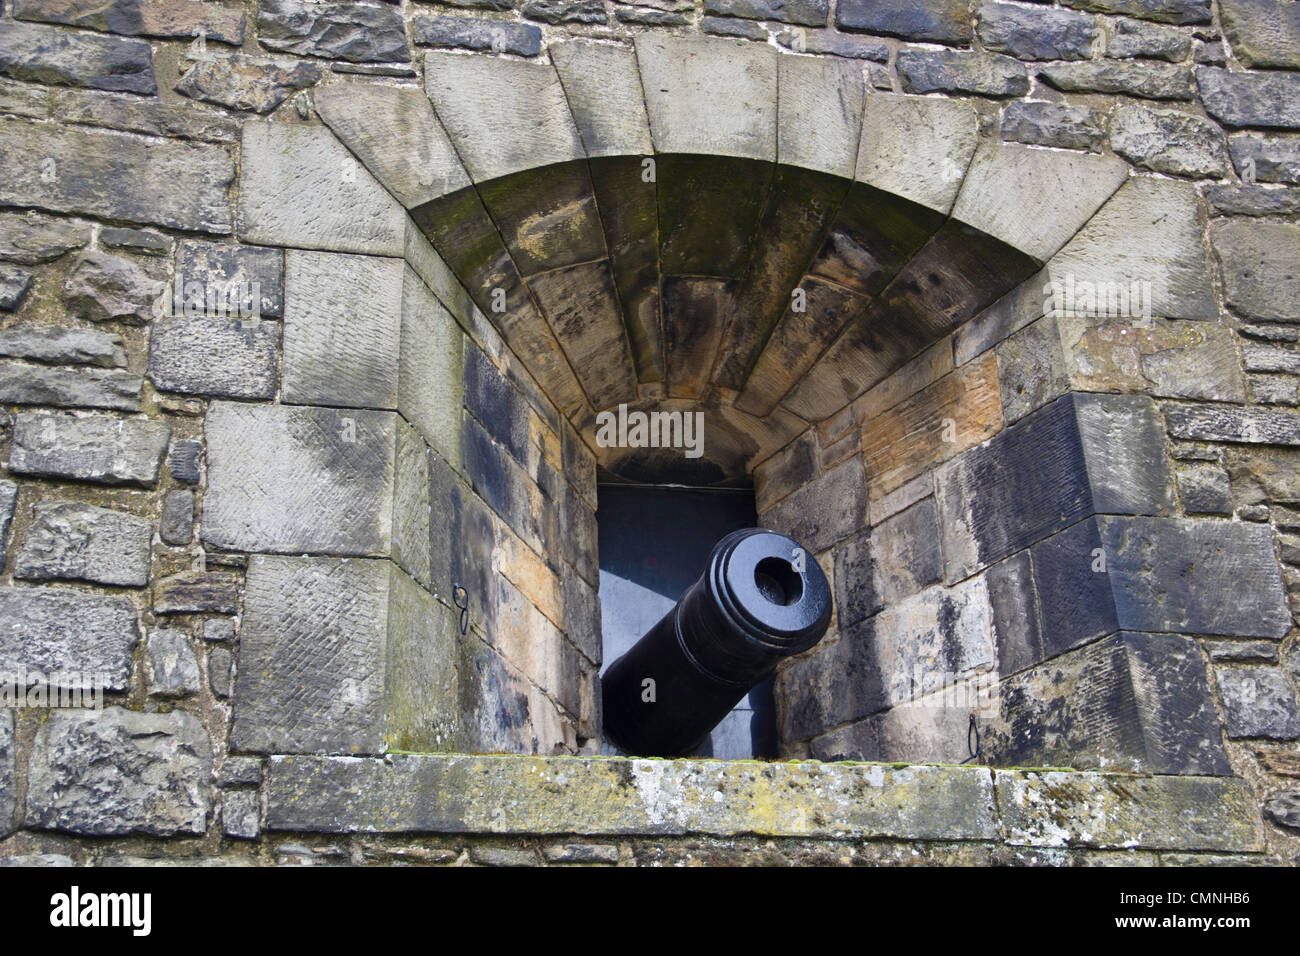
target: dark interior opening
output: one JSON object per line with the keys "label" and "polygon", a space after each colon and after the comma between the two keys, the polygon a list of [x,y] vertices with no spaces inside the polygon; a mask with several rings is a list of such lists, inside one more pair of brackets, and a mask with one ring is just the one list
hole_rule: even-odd
{"label": "dark interior opening", "polygon": [[[703,488],[603,483],[598,485],[598,513],[603,659],[602,673],[668,612],[701,573],[715,544],[729,532],[757,525],[752,488]],[[723,759],[772,758],[776,757],[776,729],[771,680],[755,687],[717,727],[695,755]],[[767,571],[772,594],[782,604],[797,600],[798,576],[786,562],[775,561],[786,566]]]}
{"label": "dark interior opening", "polygon": [[795,604],[803,594],[802,580],[789,561],[775,557],[762,559],[755,568],[755,583],[762,595],[770,602],[777,605],[788,606]]}

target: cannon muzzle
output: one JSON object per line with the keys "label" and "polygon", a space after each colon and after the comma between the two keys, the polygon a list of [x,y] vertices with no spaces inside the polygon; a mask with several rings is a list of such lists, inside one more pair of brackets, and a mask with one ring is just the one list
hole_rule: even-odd
{"label": "cannon muzzle", "polygon": [[602,679],[605,736],[622,751],[633,755],[671,757],[689,754],[752,688],[770,676],[780,660],[811,648],[824,636],[831,616],[830,588],[820,566],[794,540],[770,531],[754,528],[730,533],[715,545],[704,571],[669,612],[626,653],[610,665]]}

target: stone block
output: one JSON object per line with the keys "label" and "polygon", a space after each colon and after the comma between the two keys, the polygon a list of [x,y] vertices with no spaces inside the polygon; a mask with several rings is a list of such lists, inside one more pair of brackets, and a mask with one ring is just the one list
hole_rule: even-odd
{"label": "stone block", "polygon": [[855,179],[925,206],[946,215],[951,209],[978,141],[976,112],[970,103],[964,101],[882,93],[869,95],[865,103]]}
{"label": "stone block", "polygon": [[1215,673],[1220,698],[1224,706],[1227,735],[1234,738],[1266,738],[1288,740],[1300,737],[1300,707],[1293,689],[1280,669],[1268,666],[1248,667],[1217,667]]}
{"label": "stone block", "polygon": [[1191,404],[1167,403],[1164,409],[1169,434],[1175,438],[1195,440],[1253,444],[1300,445],[1300,416],[1291,411],[1264,407],[1252,407],[1215,403]]}
{"label": "stone block", "polygon": [[1185,32],[1136,20],[1121,19],[1115,21],[1105,44],[1105,55],[1114,58],[1126,58],[1143,57],[1160,59],[1172,62],[1183,62],[1192,50],[1192,38]]}
{"label": "stone block", "polygon": [[1224,32],[1232,47],[1233,54],[1245,66],[1253,68],[1266,67],[1300,70],[1300,12],[1293,5],[1282,0],[1223,0],[1219,10]]}
{"label": "stone block", "polygon": [[412,35],[416,45],[461,48],[471,50],[498,53],[509,53],[529,57],[537,56],[541,51],[542,30],[534,25],[495,20],[448,17],[420,16],[412,20]]}
{"label": "stone block", "polygon": [[923,94],[938,92],[1000,97],[1022,96],[1029,91],[1030,83],[1025,67],[1017,60],[1003,55],[961,51],[904,49],[899,52],[896,65],[903,90],[908,93]]}
{"label": "stone block", "polygon": [[442,123],[473,181],[481,183],[515,172],[584,158],[585,154],[555,68],[548,64],[487,57],[470,57],[438,51],[427,54],[425,62],[426,90]]}
{"label": "stone block", "polygon": [[91,690],[98,681],[105,691],[125,691],[131,675],[131,655],[139,638],[134,606],[124,597],[55,588],[0,588],[0,674],[15,675],[20,671],[51,676],[52,683]]}
{"label": "stone block", "polygon": [[276,392],[281,334],[278,322],[255,322],[204,316],[192,318],[160,319],[154,323],[150,336],[148,373],[157,390],[222,398],[271,399]]}
{"label": "stone block", "polygon": [[[1046,263],[1118,189],[1129,174],[1126,166],[1117,159],[1072,151],[1048,151],[1015,144],[983,144],[974,155],[953,209],[953,216]],[[1053,209],[1051,217],[1039,214],[1043,208]]]}
{"label": "stone block", "polygon": [[88,249],[78,255],[63,286],[64,301],[74,316],[96,322],[118,320],[134,325],[146,324],[157,307],[159,283],[133,259],[108,254],[96,249]]}
{"label": "stone block", "polygon": [[402,273],[400,349],[398,359],[397,408],[404,418],[417,428],[427,442],[454,465],[459,465],[461,408],[462,404],[464,336],[452,315],[409,266]]}
{"label": "stone block", "polygon": [[1158,100],[1189,101],[1194,95],[1192,71],[1184,65],[1153,62],[1105,61],[1091,60],[1083,62],[1045,64],[1039,71],[1039,77],[1050,86],[1065,92],[1115,94]]}
{"label": "stone block", "polygon": [[1106,516],[1093,517],[1033,547],[1034,570],[1042,611],[1044,634],[1075,645],[1116,627],[1132,630],[1253,637],[1282,638],[1291,623],[1270,530],[1265,526],[1203,519]]}
{"label": "stone block", "polygon": [[240,592],[239,577],[232,573],[193,571],[174,574],[157,580],[154,587],[153,608],[155,614],[186,614],[211,612],[223,614],[233,614],[237,612]]}
{"label": "stone block", "polygon": [[1247,850],[1262,847],[1262,835],[1256,800],[1248,784],[1241,780],[1190,776],[1127,777],[1086,773],[998,771],[994,771],[1004,840],[1013,845],[1052,847],[1141,847],[1172,850]]}
{"label": "stone block", "polygon": [[[224,148],[173,141],[148,142],[124,133],[93,130],[59,124],[36,124],[9,118],[0,120],[0,150],[6,155],[40,156],[41,162],[9,163],[0,168],[0,202],[199,232],[229,235],[231,229],[228,190],[235,176],[235,167]],[[170,188],[157,189],[158,182],[167,182]],[[149,176],[140,176],[141,169],[149,170]]]}
{"label": "stone block", "polygon": [[[274,318],[282,316],[284,291],[283,254],[280,249],[232,245],[200,240],[185,240],[179,244],[175,258],[176,284],[181,286],[181,297],[187,316],[191,308],[201,312],[207,310],[209,289],[217,301],[233,302],[256,308],[256,318]],[[185,288],[196,281],[199,285],[192,296]]]}
{"label": "stone block", "polygon": [[1008,104],[1002,115],[1001,131],[1003,138],[1025,144],[1064,148],[1099,150],[1105,137],[1101,114],[1091,109],[1037,101],[1021,101]]}
{"label": "stone block", "polygon": [[84,369],[52,368],[0,360],[0,400],[8,404],[92,408],[136,412],[141,408],[142,377],[121,370],[92,368]]}
{"label": "stone block", "polygon": [[834,581],[835,594],[834,603],[835,620],[838,627],[847,628],[882,609],[884,605],[882,598],[877,594],[875,564],[870,537],[870,529],[842,542],[833,549]]}
{"label": "stone block", "polygon": [[1169,110],[1152,110],[1137,106],[1119,109],[1113,118],[1110,131],[1110,143],[1117,153],[1141,167],[1176,176],[1217,179],[1223,177],[1228,169],[1223,133],[1215,124],[1188,113]]}
{"label": "stone block", "polygon": [[634,38],[655,150],[659,153],[689,153],[740,157],[771,162],[776,158],[777,122],[777,55],[769,48],[742,41],[704,37],[680,37],[643,33]]}
{"label": "stone block", "polygon": [[427,508],[427,486],[419,475],[395,467],[405,441],[419,440],[394,413],[362,410],[247,405],[219,402],[209,409],[205,430],[208,453],[208,490],[204,500],[200,536],[204,542],[228,550],[268,553],[316,552],[388,557],[409,548],[410,569],[417,574],[423,566],[419,544],[403,537],[413,514]]}
{"label": "stone block", "polygon": [[799,546],[814,554],[826,549],[864,526],[867,520],[867,488],[861,460],[855,456],[806,484],[760,516],[760,525],[791,537]]}
{"label": "stone block", "polygon": [[114,333],[107,333],[92,329],[73,329],[56,326],[15,326],[0,332],[0,356],[56,365],[86,365],[105,368],[125,368],[127,363],[122,337]]}
{"label": "stone block", "polygon": [[7,261],[30,265],[53,261],[68,252],[86,246],[91,238],[89,224],[40,216],[30,211],[26,213],[8,212],[0,214],[0,258]]}
{"label": "stone block", "polygon": [[870,546],[875,580],[874,595],[888,607],[940,581],[944,575],[936,504],[933,497],[928,497],[883,521],[872,529]]}
{"label": "stone block", "polygon": [[0,837],[6,836],[13,830],[16,799],[14,748],[14,724],[13,709],[5,708],[0,714]]}
{"label": "stone block", "polygon": [[28,531],[14,568],[14,577],[35,580],[67,579],[130,587],[143,587],[148,582],[152,525],[150,520],[131,514],[71,501],[44,501],[35,506],[33,524]]}
{"label": "stone block", "polygon": [[173,87],[177,92],[190,99],[220,105],[234,110],[249,111],[262,115],[269,114],[294,93],[312,86],[320,80],[324,72],[320,66],[312,62],[279,60],[235,54],[227,56],[208,55],[198,58]]}
{"label": "stone block", "polygon": [[50,829],[88,836],[114,836],[135,833],[164,837],[205,832],[210,803],[211,743],[200,721],[190,713],[143,714],[112,706],[101,711],[53,711],[38,729],[30,761],[25,810],[25,825],[38,829]]}
{"label": "stone block", "polygon": [[69,25],[130,36],[171,37],[190,37],[203,36],[207,39],[238,46],[243,42],[245,19],[242,11],[186,0],[111,0],[107,3],[96,0],[15,0],[11,7],[17,19]]}
{"label": "stone block", "polygon": [[251,840],[257,839],[260,833],[261,801],[257,791],[224,791],[222,797],[221,811],[223,832],[226,836],[238,839]]}
{"label": "stone block", "polygon": [[777,162],[819,171],[847,179],[853,178],[858,164],[866,89],[861,73],[851,63],[835,58],[824,59],[782,56],[778,58]]}
{"label": "stone block", "polygon": [[272,49],[311,56],[359,63],[406,61],[410,55],[402,13],[391,4],[339,2],[301,2],[297,0],[259,0],[258,39],[261,44]]}
{"label": "stone block", "polygon": [[1247,318],[1264,321],[1300,322],[1300,240],[1300,226],[1288,223],[1266,223],[1231,220],[1211,224],[1211,240],[1223,269],[1225,297],[1228,305]]}
{"label": "stone block", "polygon": [[1227,126],[1292,129],[1300,129],[1300,75],[1273,71],[1237,73],[1213,66],[1196,67],[1196,84],[1207,113]]}
{"label": "stone block", "polygon": [[581,39],[571,39],[551,43],[549,50],[588,156],[593,158],[625,155],[648,156],[654,152],[635,52],[627,48]]}
{"label": "stone block", "polygon": [[1199,649],[1193,639],[1173,634],[1121,632],[1030,667],[1000,682],[990,697],[989,706],[977,715],[986,760],[995,765],[1064,766],[1145,773],[1227,775],[1231,773]]}
{"label": "stone block", "polygon": [[230,697],[232,686],[232,674],[234,667],[234,658],[232,653],[229,649],[222,647],[215,647],[208,653],[208,682],[210,690],[218,697],[224,699]]}
{"label": "stone block", "polygon": [[0,310],[11,312],[16,311],[24,300],[34,278],[34,273],[29,270],[6,264],[0,264]]}
{"label": "stone block", "polygon": [[1060,399],[943,466],[935,476],[948,582],[954,582],[1027,546],[1089,514],[1167,514],[1173,506],[1170,479],[1154,403],[1146,397],[1073,394]]}
{"label": "stone block", "polygon": [[844,6],[837,6],[834,25],[844,30],[899,37],[909,40],[965,45],[970,42],[972,35],[969,6],[964,0],[935,0],[921,4],[909,3],[904,0],[845,0]]}
{"label": "stone block", "polygon": [[427,96],[420,90],[359,83],[329,85],[314,93],[315,106],[322,119],[390,192],[408,209],[468,186],[470,181],[435,114]]}
{"label": "stone block", "polygon": [[189,545],[192,535],[194,519],[194,492],[188,489],[169,492],[164,499],[160,523],[160,536],[166,544],[174,546]]}
{"label": "stone block", "polygon": [[244,124],[239,198],[237,214],[240,237],[254,243],[385,256],[402,256],[405,242],[405,217],[401,206],[327,128],[252,121]]}
{"label": "stone block", "polygon": [[0,75],[22,81],[151,95],[157,92],[150,47],[147,42],[63,30],[10,21],[0,35]]}
{"label": "stone block", "polygon": [[0,480],[0,568],[4,565],[8,551],[8,534],[15,511],[18,495],[18,487],[14,482]]}
{"label": "stone block", "polygon": [[150,696],[171,698],[191,696],[199,692],[200,674],[194,650],[185,631],[177,628],[162,628],[151,632],[148,642],[148,684]]}
{"label": "stone block", "polygon": [[9,462],[10,472],[108,484],[136,484],[152,486],[157,482],[159,468],[170,437],[170,426],[163,422],[115,418],[104,415],[73,417],[36,412],[20,412],[15,416],[13,446]]}
{"label": "stone block", "polygon": [[250,560],[240,645],[240,665],[234,688],[233,749],[254,752],[379,753],[387,749],[446,749],[456,741],[455,613],[439,603],[390,562],[381,560],[261,557]]}
{"label": "stone block", "polygon": [[1087,59],[1092,55],[1094,43],[1099,34],[1095,17],[1064,10],[1035,8],[993,1],[979,4],[979,35],[985,49],[1008,54],[1022,60],[1074,60]]}

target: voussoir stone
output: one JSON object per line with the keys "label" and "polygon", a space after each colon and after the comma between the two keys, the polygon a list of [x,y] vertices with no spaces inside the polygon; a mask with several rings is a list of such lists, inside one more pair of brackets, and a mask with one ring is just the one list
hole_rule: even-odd
{"label": "voussoir stone", "polygon": [[124,691],[129,683],[133,650],[139,638],[136,612],[128,598],[56,587],[26,587],[22,588],[0,588],[0,674],[12,675],[24,668],[28,674],[65,675],[55,683],[92,689],[96,683],[106,691]]}
{"label": "voussoir stone", "polygon": [[[38,157],[38,161],[0,164],[0,202],[105,217],[206,233],[229,234],[231,223],[227,191],[236,173],[229,154],[219,147],[178,142],[148,142],[127,134],[5,118],[0,119],[0,154]],[[158,189],[158,183],[168,183],[167,189]]]}
{"label": "voussoir stone", "polygon": [[36,505],[33,525],[28,531],[15,566],[14,577],[26,579],[72,579],[119,586],[143,587],[148,581],[152,527],[150,520],[134,515],[78,502],[41,502]]}
{"label": "voussoir stone", "polygon": [[74,417],[35,412],[21,412],[15,418],[13,448],[8,466],[11,472],[73,479],[108,484],[134,483],[152,486],[157,480],[159,467],[170,436],[170,426],[163,422],[116,418],[104,415]]}
{"label": "voussoir stone", "polygon": [[99,711],[54,711],[38,730],[29,769],[25,819],[28,826],[87,835],[104,836],[140,833],[156,836],[204,833],[210,805],[211,744],[200,720],[188,713],[145,714],[112,707]]}
{"label": "voussoir stone", "polygon": [[145,41],[67,31],[52,27],[7,21],[0,33],[0,75],[29,82],[151,95],[157,92],[150,46]]}
{"label": "voussoir stone", "polygon": [[1117,153],[1139,166],[1171,175],[1201,178],[1220,178],[1226,173],[1227,165],[1223,134],[1215,124],[1195,115],[1171,110],[1151,110],[1136,105],[1119,109],[1114,116],[1110,130],[1110,143]]}
{"label": "voussoir stone", "polygon": [[394,5],[359,2],[301,2],[297,0],[260,0],[258,20],[259,42],[267,48],[306,55],[356,62],[395,62],[410,59],[402,14]]}
{"label": "voussoir stone", "polygon": [[401,206],[327,128],[252,121],[244,126],[238,216],[241,237],[254,242],[308,248],[394,256],[403,255],[405,240],[405,215]]}

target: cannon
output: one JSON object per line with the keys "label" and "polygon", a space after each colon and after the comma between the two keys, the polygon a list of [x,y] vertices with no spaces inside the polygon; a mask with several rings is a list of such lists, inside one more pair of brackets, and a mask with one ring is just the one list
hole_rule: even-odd
{"label": "cannon", "polygon": [[608,669],[602,679],[605,737],[623,753],[641,756],[673,757],[690,754],[749,691],[771,675],[781,660],[809,649],[825,635],[831,615],[830,587],[819,565],[791,538],[766,530],[751,528],[729,533],[714,546],[704,570],[672,609]]}

